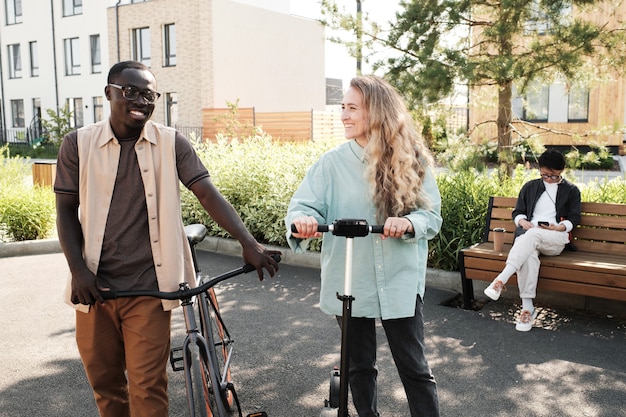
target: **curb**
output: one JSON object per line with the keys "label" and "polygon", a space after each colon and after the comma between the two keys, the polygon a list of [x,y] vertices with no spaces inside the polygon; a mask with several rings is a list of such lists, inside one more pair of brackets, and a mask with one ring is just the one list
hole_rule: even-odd
{"label": "curb", "polygon": [[58,253],[62,252],[58,239],[44,239],[40,240],[36,240],[4,243],[0,243],[0,258],[37,255],[43,254]]}

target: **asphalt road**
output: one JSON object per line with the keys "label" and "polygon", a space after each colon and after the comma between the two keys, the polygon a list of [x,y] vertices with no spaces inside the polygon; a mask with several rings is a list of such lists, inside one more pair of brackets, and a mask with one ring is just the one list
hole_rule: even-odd
{"label": "asphalt road", "polygon": [[[429,287],[427,291],[425,311],[428,357],[438,383],[442,417],[626,417],[626,318],[541,307],[537,327],[527,334],[514,331],[514,315],[517,309],[510,301],[489,302],[481,311],[468,311],[440,305],[455,296],[455,292]],[[219,291],[221,308],[236,343],[233,370],[237,389],[245,414],[263,409],[272,417],[318,417],[328,390],[328,378],[331,367],[339,362],[339,329],[334,319],[321,313],[318,308],[319,278],[317,269],[282,265],[279,276],[260,283],[254,273],[235,278],[221,285]],[[0,259],[0,417],[94,417],[98,414],[74,344],[73,311],[60,301],[68,268],[61,253]],[[379,355],[379,398],[381,416],[409,416],[403,391],[381,331]],[[215,275],[241,265],[239,258],[201,251],[199,259],[204,273]],[[180,373],[170,372],[170,417],[185,416],[184,387]],[[181,341],[183,326],[178,312],[174,317],[173,345]]]}

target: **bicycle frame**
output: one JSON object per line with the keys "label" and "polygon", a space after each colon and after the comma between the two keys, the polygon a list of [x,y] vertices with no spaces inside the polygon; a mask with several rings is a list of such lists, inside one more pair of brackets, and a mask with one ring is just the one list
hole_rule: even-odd
{"label": "bicycle frame", "polygon": [[[233,342],[221,316],[213,287],[220,282],[255,269],[252,265],[246,265],[210,279],[205,279],[201,277],[196,255],[195,245],[204,239],[207,229],[202,225],[192,225],[185,228],[189,242],[196,274],[196,287],[191,289],[187,283],[181,283],[177,292],[146,291],[142,290],[117,292],[113,291],[101,292],[104,299],[123,297],[147,296],[171,300],[180,300],[187,333],[180,348],[171,348],[170,361],[174,371],[184,370],[189,412],[191,417],[201,416],[206,417],[214,416],[223,417],[231,416],[236,409],[238,416],[242,417],[242,411],[233,384],[229,380]],[[220,367],[220,360],[216,349],[219,345],[225,364]],[[213,332],[213,325],[220,339],[218,343]],[[280,261],[280,255],[272,255],[276,261]],[[198,305],[198,318],[194,309],[194,304]],[[182,359],[183,364],[182,368],[176,364]],[[175,356],[176,352],[182,352],[182,356]],[[211,323],[214,316],[215,326]],[[195,386],[202,383],[201,387]]]}

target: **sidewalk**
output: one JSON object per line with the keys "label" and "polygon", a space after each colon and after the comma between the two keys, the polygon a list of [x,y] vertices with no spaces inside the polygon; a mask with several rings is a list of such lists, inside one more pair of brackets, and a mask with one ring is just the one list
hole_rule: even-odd
{"label": "sidewalk", "polygon": [[[514,331],[515,307],[507,299],[488,303],[479,311],[467,311],[443,305],[457,294],[453,291],[428,284],[425,302],[426,337],[429,361],[438,383],[442,417],[613,417],[626,416],[626,318],[543,307],[536,326],[529,334]],[[272,417],[316,417],[328,392],[328,374],[339,359],[339,331],[334,319],[321,313],[318,308],[319,272],[317,268],[292,265],[284,262],[277,277],[259,283],[255,274],[240,276],[223,284],[218,292],[225,319],[236,342],[234,364],[235,382],[245,413],[263,409]],[[4,300],[0,306],[0,417],[35,416],[58,417],[95,417],[97,413],[74,344],[73,311],[60,301],[68,269],[61,252],[0,258],[0,285]],[[381,330],[379,365],[380,412],[383,417],[407,417],[404,395]],[[200,251],[200,264],[204,273],[215,275],[239,266],[241,258],[208,251]],[[184,384],[179,373],[170,372],[170,417],[184,416]],[[179,344],[183,325],[178,309],[173,317],[174,345]]]}

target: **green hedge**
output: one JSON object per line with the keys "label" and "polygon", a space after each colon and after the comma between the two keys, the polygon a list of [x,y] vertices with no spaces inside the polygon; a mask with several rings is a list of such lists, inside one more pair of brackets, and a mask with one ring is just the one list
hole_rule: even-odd
{"label": "green hedge", "polygon": [[[287,143],[272,143],[271,139],[262,134],[252,139],[242,142],[229,142],[223,138],[218,143],[196,144],[197,151],[211,173],[213,181],[240,214],[245,224],[259,241],[286,247],[285,233],[283,220],[291,196],[300,183],[309,166],[327,149],[335,144]],[[436,177],[442,197],[442,214],[444,221],[441,231],[429,244],[429,267],[457,271],[459,250],[480,241],[489,197],[493,195],[516,196],[522,185],[527,181],[538,176],[538,171],[525,169],[523,165],[519,165],[510,179],[501,182],[495,174],[466,171],[452,172],[443,169]],[[580,185],[584,201],[626,203],[626,184],[623,179],[608,181],[601,180],[589,185]],[[212,235],[228,237],[227,233],[221,229],[210,219],[190,192],[183,190],[184,219],[185,223],[200,222],[209,226]],[[319,249],[319,241],[311,249]]]}
{"label": "green hedge", "polygon": [[[213,181],[227,200],[231,202],[257,240],[271,245],[286,246],[284,225],[283,221],[289,201],[308,169],[324,152],[336,143],[275,143],[263,133],[244,141],[229,141],[222,137],[215,143],[195,143],[198,154],[209,170]],[[523,183],[538,176],[538,171],[525,169],[519,165],[512,178],[502,182],[493,174],[462,171],[441,170],[436,177],[442,196],[442,214],[444,221],[441,231],[429,244],[429,267],[447,270],[457,270],[459,249],[480,241],[489,195],[516,196]],[[0,238],[7,240],[37,239],[49,236],[54,226],[54,196],[51,190],[25,185],[30,169],[29,165],[7,155],[0,166],[0,231]],[[606,181],[601,178],[596,182],[586,185],[580,184],[583,201],[626,203],[626,181],[622,178]],[[192,194],[182,186],[183,221],[187,224],[197,221],[208,226],[212,236],[229,236],[210,219]],[[319,240],[311,248],[319,249]]]}
{"label": "green hedge", "polygon": [[[270,244],[282,246],[286,245],[283,219],[291,197],[301,182],[307,170],[329,146],[329,144],[315,144],[275,143],[266,135],[260,134],[243,142],[229,141],[220,136],[216,143],[195,143],[196,151],[210,172],[212,180],[219,190],[235,208],[248,228],[257,240]],[[212,235],[219,236],[229,236],[206,213],[190,191],[182,189],[183,219],[185,223],[199,222],[207,225]]]}

